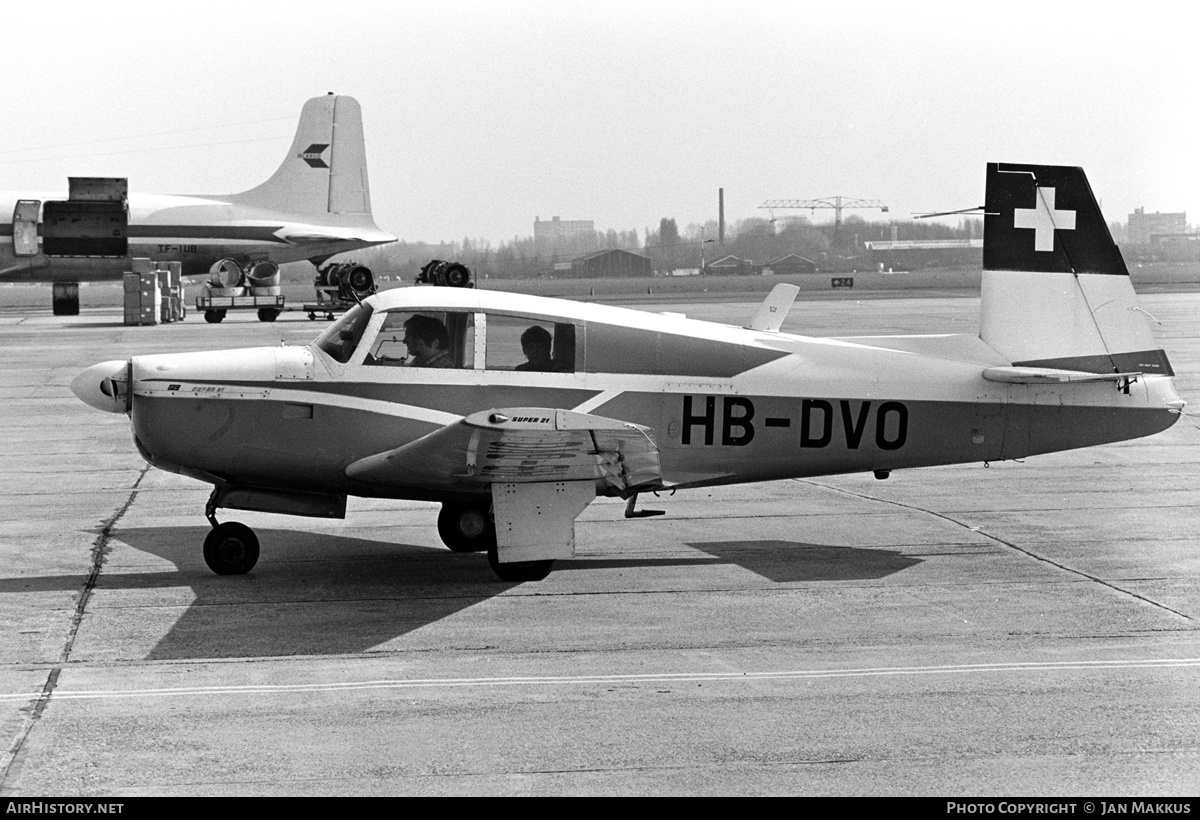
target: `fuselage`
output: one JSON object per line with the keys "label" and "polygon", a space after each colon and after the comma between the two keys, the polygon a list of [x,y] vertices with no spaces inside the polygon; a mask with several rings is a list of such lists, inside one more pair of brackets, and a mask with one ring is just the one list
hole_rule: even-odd
{"label": "fuselage", "polygon": [[[0,280],[38,282],[67,281],[95,281],[118,278],[131,269],[132,258],[182,262],[183,275],[203,275],[218,260],[229,258],[245,261],[269,260],[280,264],[308,259],[323,259],[335,254],[392,241],[394,237],[374,226],[369,214],[297,214],[254,207],[218,196],[190,195],[130,194],[128,200],[128,252],[121,256],[45,255],[40,247],[35,255],[17,254],[13,221],[0,222]],[[19,200],[40,202],[67,200],[66,192],[0,192],[0,213],[13,214]],[[40,244],[44,226],[39,222],[37,229]]]}
{"label": "fuselage", "polygon": [[[405,288],[370,298],[351,351],[339,352],[336,325],[313,345],[136,357],[132,360],[130,413],[139,447],[153,464],[211,482],[359,495],[438,499],[444,491],[417,484],[385,487],[348,478],[345,468],[356,461],[407,444],[480,410],[531,407],[566,409],[630,422],[653,430],[662,465],[662,486],[699,486],[862,471],[880,472],[938,464],[995,461],[1140,437],[1164,430],[1178,419],[1170,377],[1145,376],[1130,384],[1004,384],[984,378],[984,370],[1009,364],[977,337],[967,335],[826,339],[757,331],[647,312],[500,293],[442,288]],[[469,346],[459,359],[468,366],[446,369],[389,366],[373,359],[391,312],[468,316]],[[493,332],[505,322],[570,327],[575,350],[569,372],[526,372],[489,366]]]}

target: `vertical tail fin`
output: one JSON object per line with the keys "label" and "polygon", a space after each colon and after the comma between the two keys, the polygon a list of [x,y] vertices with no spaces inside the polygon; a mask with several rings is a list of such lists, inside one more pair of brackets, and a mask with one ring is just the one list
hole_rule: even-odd
{"label": "vertical tail fin", "polygon": [[361,110],[358,102],[353,97],[330,94],[310,99],[305,103],[291,148],[276,172],[264,183],[250,190],[222,198],[236,203],[278,211],[303,214],[371,214]]}
{"label": "vertical tail fin", "polygon": [[991,163],[987,169],[980,338],[1016,365],[1075,370],[1095,373],[1136,372],[1173,375],[1164,351],[1156,348],[1146,315],[1140,311],[1124,260],[1112,239],[1083,170],[1077,167],[1003,164]]}

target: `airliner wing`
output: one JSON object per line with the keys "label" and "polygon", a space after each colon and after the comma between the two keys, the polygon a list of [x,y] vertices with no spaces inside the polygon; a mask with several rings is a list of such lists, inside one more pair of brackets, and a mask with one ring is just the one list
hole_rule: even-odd
{"label": "airliner wing", "polygon": [[286,234],[282,238],[291,243],[298,244],[323,243],[341,241],[345,241],[349,238],[346,237],[324,234],[313,234]]}
{"label": "airliner wing", "polygon": [[605,417],[551,408],[510,408],[477,412],[401,447],[358,460],[346,467],[346,474],[355,480],[388,485],[455,486],[476,487],[498,483],[535,483],[591,480],[604,481],[624,496],[638,489],[661,486],[659,452],[650,428]]}
{"label": "airliner wing", "polygon": [[311,230],[287,231],[277,232],[276,236],[285,241],[294,244],[324,244],[336,242],[362,242],[374,244],[384,244],[395,241],[394,237],[379,230],[368,227],[339,229],[335,228],[328,231]]}

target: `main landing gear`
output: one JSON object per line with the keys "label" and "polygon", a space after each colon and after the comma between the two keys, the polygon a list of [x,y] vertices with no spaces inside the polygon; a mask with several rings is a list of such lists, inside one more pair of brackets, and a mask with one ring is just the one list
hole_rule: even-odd
{"label": "main landing gear", "polygon": [[[513,583],[539,581],[545,579],[553,569],[554,560],[500,563],[494,520],[488,504],[446,504],[442,508],[438,521],[438,533],[448,548],[457,553],[486,552],[491,569],[503,581]],[[204,542],[203,553],[205,561],[212,571],[220,575],[238,575],[248,573],[257,563],[260,553],[259,541],[251,528],[239,522],[218,522],[215,515],[217,492],[215,488],[204,511],[212,527]]]}
{"label": "main landing gear", "polygon": [[[215,505],[211,496],[206,509],[206,516],[213,528],[205,539],[203,553],[207,565],[216,573],[222,575],[235,575],[248,573],[255,565],[260,555],[259,542],[252,529],[245,525],[237,522],[218,523],[215,517]],[[213,498],[217,494],[214,489]]]}
{"label": "main landing gear", "polygon": [[543,580],[551,573],[555,562],[551,560],[500,563],[499,559],[494,520],[487,504],[472,505],[444,503],[438,519],[438,532],[445,545],[454,552],[487,552],[489,564],[495,574],[503,581],[517,583]]}

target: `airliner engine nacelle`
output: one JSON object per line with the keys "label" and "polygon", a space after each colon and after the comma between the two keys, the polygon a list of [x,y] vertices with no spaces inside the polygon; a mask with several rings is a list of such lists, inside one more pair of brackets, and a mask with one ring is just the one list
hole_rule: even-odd
{"label": "airliner engine nacelle", "polygon": [[470,270],[464,265],[460,263],[440,260],[432,260],[421,269],[416,279],[417,284],[428,284],[440,286],[459,287],[472,287]]}
{"label": "airliner engine nacelle", "polygon": [[353,262],[335,263],[318,270],[315,282],[316,287],[330,292],[336,287],[338,299],[349,302],[358,301],[375,293],[377,288],[372,271],[366,266]]}
{"label": "airliner engine nacelle", "polygon": [[352,294],[361,299],[376,292],[375,281],[371,270],[365,266],[349,263],[342,273],[340,285],[341,291],[348,296]]}

